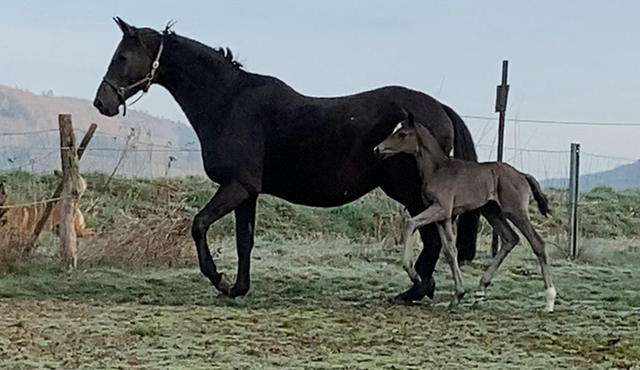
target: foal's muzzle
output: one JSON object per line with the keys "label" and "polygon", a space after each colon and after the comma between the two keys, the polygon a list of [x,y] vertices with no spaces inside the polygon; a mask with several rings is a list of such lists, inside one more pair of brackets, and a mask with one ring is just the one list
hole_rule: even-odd
{"label": "foal's muzzle", "polygon": [[389,157],[390,156],[389,153],[385,153],[378,146],[374,148],[374,155],[379,159],[385,159]]}

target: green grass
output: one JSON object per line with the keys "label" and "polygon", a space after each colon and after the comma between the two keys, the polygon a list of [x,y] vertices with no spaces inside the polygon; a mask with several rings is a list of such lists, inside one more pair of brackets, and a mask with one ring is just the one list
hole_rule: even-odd
{"label": "green grass", "polygon": [[[326,209],[298,206],[270,196],[259,197],[257,235],[261,238],[276,242],[327,237],[347,238],[356,242],[377,242],[386,237],[397,238],[399,234],[400,206],[379,191],[374,191],[357,201],[341,207]],[[85,210],[88,225],[106,234],[122,225],[153,216],[176,217],[190,220],[215,192],[216,186],[210,181],[202,177],[170,178],[151,180],[131,180],[115,177],[105,190],[104,185],[108,177],[103,174],[93,173],[84,175],[89,187],[81,200],[80,209]],[[586,238],[635,238],[640,236],[640,190],[616,192],[608,188],[597,188],[580,196],[580,215],[581,235]],[[35,175],[22,171],[0,171],[0,181],[5,183],[11,196],[22,203],[49,198],[57,182],[53,175]],[[566,233],[566,190],[545,189],[550,201],[553,214],[547,220],[540,215],[532,203],[531,214],[540,232],[547,238]],[[210,234],[218,239],[233,237],[233,219],[231,214],[212,225]],[[483,219],[483,234],[488,235],[490,231]]]}
{"label": "green grass", "polygon": [[[348,369],[475,368],[498,369],[544,368],[607,369],[640,366],[640,248],[638,244],[640,191],[615,192],[601,187],[581,196],[582,236],[579,261],[567,261],[561,248],[549,247],[558,299],[555,314],[543,314],[544,292],[536,260],[527,245],[518,246],[499,271],[484,303],[474,306],[471,296],[453,312],[447,308],[452,287],[449,270],[441,258],[436,274],[437,297],[412,306],[397,306],[388,299],[408,288],[408,278],[399,265],[400,251],[381,240],[397,237],[401,208],[378,190],[344,207],[321,209],[298,206],[268,196],[260,197],[256,246],[252,259],[252,289],[246,298],[232,300],[219,296],[197,269],[188,230],[182,229],[215,191],[215,186],[203,178],[144,180],[113,179],[110,186],[104,190],[105,175],[87,173],[88,190],[80,201],[89,225],[99,230],[98,238],[80,243],[81,254],[101,249],[121,254],[141,246],[155,251],[181,243],[191,253],[153,263],[133,258],[82,259],[78,272],[68,277],[56,264],[55,237],[41,240],[45,253],[0,281],[0,369],[46,368],[201,368],[244,369],[265,368]],[[56,186],[54,176],[36,176],[23,172],[1,172],[0,177],[16,200],[25,202],[47,198]],[[226,217],[212,227],[211,246],[220,271],[233,275],[236,264],[232,217]],[[547,220],[532,212],[537,227],[548,240],[565,232],[565,192],[547,189],[555,215]],[[485,224],[481,234],[482,250],[476,263],[462,268],[466,286],[474,288],[488,263],[486,250],[489,231]],[[144,246],[146,237],[122,238],[117,232],[134,235],[140,230],[164,237],[162,228],[174,224],[179,238]]]}
{"label": "green grass", "polygon": [[[388,299],[408,287],[408,280],[398,263],[399,253],[374,244],[357,244],[340,239],[300,245],[259,242],[253,256],[252,289],[247,297],[234,300],[220,297],[195,267],[186,268],[107,266],[83,266],[75,276],[69,276],[48,265],[34,265],[0,280],[0,333],[0,368],[54,367],[119,368],[169,366],[173,368],[273,369],[282,367],[319,369],[340,368],[550,368],[603,369],[640,363],[640,274],[635,264],[585,263],[556,259],[551,263],[559,296],[554,314],[544,314],[544,292],[536,260],[529,248],[518,247],[499,271],[484,303],[474,305],[470,296],[454,311],[447,309],[451,287],[449,268],[440,262],[436,275],[438,286],[435,302],[428,301],[412,306],[396,306]],[[487,262],[485,250],[476,264],[462,267],[467,288],[475,287]],[[235,271],[235,248],[227,243],[217,261],[222,272]]]}

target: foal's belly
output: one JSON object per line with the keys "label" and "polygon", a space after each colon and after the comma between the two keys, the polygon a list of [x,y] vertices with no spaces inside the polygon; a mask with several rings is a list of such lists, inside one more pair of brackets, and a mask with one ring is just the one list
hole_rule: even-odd
{"label": "foal's belly", "polygon": [[459,215],[466,212],[480,208],[487,204],[490,201],[487,199],[483,199],[477,201],[454,205],[453,211],[452,214],[455,215]]}

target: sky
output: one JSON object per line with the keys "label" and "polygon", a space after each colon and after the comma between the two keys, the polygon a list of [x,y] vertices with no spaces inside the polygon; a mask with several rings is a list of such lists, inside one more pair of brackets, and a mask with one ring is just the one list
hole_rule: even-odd
{"label": "sky", "polygon": [[[314,96],[337,96],[355,93],[387,85],[401,85],[427,93],[448,104],[463,116],[497,117],[494,111],[496,86],[500,81],[502,60],[508,59],[510,91],[507,118],[520,119],[640,123],[640,21],[640,1],[401,1],[362,1],[330,0],[316,1],[145,1],[54,1],[2,0],[0,7],[0,84],[25,88],[38,93],[51,89],[57,95],[92,99],[122,34],[111,18],[117,15],[133,25],[162,29],[169,20],[177,21],[174,31],[212,46],[228,46],[249,71],[278,77],[301,93]],[[521,149],[561,151],[569,149],[571,141],[580,143],[584,153],[640,159],[640,127],[565,126],[519,122],[507,122],[504,145]],[[135,107],[155,115],[186,122],[184,114],[163,87],[155,86]],[[497,122],[466,118],[482,156],[496,156],[488,147],[495,144]],[[545,162],[560,163],[562,154],[520,153],[516,156],[524,166],[565,171],[567,163],[554,165]],[[610,167],[618,163],[613,159],[598,159],[598,166]]]}

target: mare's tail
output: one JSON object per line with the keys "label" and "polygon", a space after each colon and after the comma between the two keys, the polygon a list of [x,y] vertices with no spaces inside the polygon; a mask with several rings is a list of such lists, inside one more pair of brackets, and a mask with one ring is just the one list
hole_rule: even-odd
{"label": "mare's tail", "polygon": [[[458,262],[466,261],[470,262],[475,258],[477,245],[477,236],[479,225],[479,217],[480,213],[477,209],[460,215],[458,223],[457,241],[456,246],[458,250]],[[452,109],[446,105],[442,104],[443,109],[453,124],[454,132],[454,157],[465,160],[477,162],[477,156],[472,137],[467,127],[461,117]]]}

